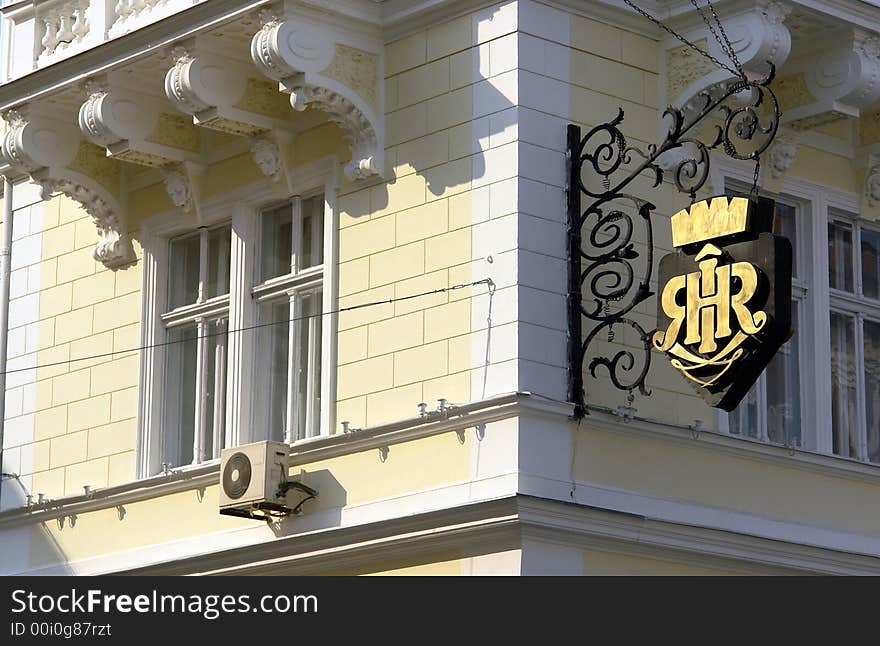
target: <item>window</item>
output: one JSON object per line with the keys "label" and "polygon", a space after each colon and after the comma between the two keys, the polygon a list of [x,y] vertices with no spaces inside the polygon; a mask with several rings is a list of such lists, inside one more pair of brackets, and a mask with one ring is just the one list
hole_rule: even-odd
{"label": "window", "polygon": [[255,434],[271,440],[290,442],[318,434],[321,404],[323,240],[324,196],[318,195],[292,201],[261,212],[258,281],[252,293],[257,309],[258,336],[255,354],[256,393],[261,393],[252,410]]}
{"label": "window", "polygon": [[226,378],[226,356],[229,302],[231,227],[226,225],[173,239],[169,242],[168,302],[169,310],[160,315],[166,331],[164,382],[164,429],[161,461],[173,467],[199,463],[219,457],[224,441]]}
{"label": "window", "polygon": [[335,417],[337,260],[338,223],[333,201],[338,170],[335,158],[326,158],[298,168],[293,197],[279,201],[277,184],[262,181],[202,203],[199,210],[200,225],[178,211],[167,211],[142,224],[144,290],[138,448],[138,477],[147,477],[161,472],[165,466],[194,468],[218,458],[223,448],[269,439],[290,443],[333,430]]}
{"label": "window", "polygon": [[802,446],[801,426],[802,414],[800,396],[800,351],[801,337],[798,333],[806,286],[798,270],[798,243],[799,237],[798,222],[802,220],[801,208],[792,203],[777,199],[775,212],[774,233],[787,237],[792,243],[793,253],[792,325],[796,333],[785,343],[756,383],[737,408],[728,417],[728,433],[790,446]]}
{"label": "window", "polygon": [[830,312],[831,434],[832,452],[837,455],[880,463],[880,304],[878,286],[880,275],[880,232],[843,212],[831,211],[828,224],[828,240]]}

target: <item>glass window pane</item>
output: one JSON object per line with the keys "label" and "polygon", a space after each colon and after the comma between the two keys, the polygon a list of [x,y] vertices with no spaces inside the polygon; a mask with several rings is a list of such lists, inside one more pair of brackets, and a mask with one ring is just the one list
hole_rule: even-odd
{"label": "glass window pane", "polygon": [[856,374],[855,367],[854,321],[852,317],[832,311],[831,322],[832,429],[833,452],[838,455],[857,458]]}
{"label": "glass window pane", "polygon": [[860,237],[861,247],[861,265],[863,294],[868,297],[877,299],[880,298],[880,274],[880,232],[862,228]]}
{"label": "glass window pane", "polygon": [[850,292],[854,291],[853,282],[852,231],[849,224],[833,221],[828,223],[828,248],[830,283],[829,287]]}
{"label": "glass window pane", "polygon": [[791,241],[793,252],[793,276],[797,277],[797,251],[796,236],[797,232],[796,223],[796,207],[780,202],[775,202],[774,233],[786,237]]}
{"label": "glass window pane", "polygon": [[297,440],[318,434],[318,422],[320,407],[320,356],[322,317],[320,316],[321,308],[321,291],[302,296],[301,318],[299,332],[299,386],[297,396]]}
{"label": "glass window pane", "polygon": [[185,305],[196,303],[198,298],[199,275],[200,269],[200,238],[198,233],[190,236],[170,241],[170,284],[169,307],[173,309]]}
{"label": "glass window pane", "polygon": [[207,460],[220,457],[220,451],[223,447],[224,441],[226,381],[226,354],[228,323],[224,318],[209,323],[206,330],[206,355],[205,359],[206,371],[205,413],[206,421],[205,427],[206,433],[204,440],[202,460]]}
{"label": "glass window pane", "polygon": [[303,242],[301,269],[302,269],[323,263],[323,229],[324,201],[323,194],[302,200]]}
{"label": "glass window pane", "polygon": [[760,382],[757,382],[750,390],[737,407],[729,415],[729,434],[758,438],[757,393]]}
{"label": "glass window pane", "polygon": [[174,467],[193,463],[193,449],[195,425],[195,409],[197,398],[196,366],[197,362],[197,328],[194,324],[171,329],[167,333],[165,388],[166,429],[163,461],[168,462]]}
{"label": "glass window pane", "polygon": [[792,302],[792,324],[796,333],[779,351],[768,366],[766,374],[767,392],[767,425],[768,437],[770,441],[793,446],[801,446],[800,421],[799,361],[798,350],[798,303]]}
{"label": "glass window pane", "polygon": [[280,302],[266,303],[259,307],[259,321],[262,326],[258,330],[255,368],[257,385],[254,402],[255,438],[264,438],[275,441],[286,441],[287,426],[289,335],[290,304],[286,299]]}
{"label": "glass window pane", "polygon": [[865,353],[864,361],[865,367],[865,396],[867,439],[867,457],[871,462],[880,463],[880,323],[869,321],[864,321]]}
{"label": "glass window pane", "polygon": [[261,256],[261,282],[290,273],[291,269],[292,217],[292,209],[289,203],[263,213],[262,219]]}
{"label": "glass window pane", "polygon": [[230,269],[231,227],[227,226],[208,232],[208,272],[206,288],[206,298],[211,298],[229,293]]}

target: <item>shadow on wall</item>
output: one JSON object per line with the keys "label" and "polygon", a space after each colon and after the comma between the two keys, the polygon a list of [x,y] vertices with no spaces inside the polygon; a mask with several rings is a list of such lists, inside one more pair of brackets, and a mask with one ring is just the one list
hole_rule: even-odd
{"label": "shadow on wall", "polygon": [[[429,200],[463,192],[486,176],[486,152],[498,144],[493,140],[504,136],[504,142],[515,140],[518,120],[515,108],[516,80],[515,66],[504,74],[496,74],[492,71],[513,62],[508,60],[489,61],[489,47],[478,47],[478,33],[504,9],[496,7],[474,16],[470,53],[472,57],[470,83],[456,89],[448,84],[446,92],[436,95],[429,93],[406,105],[395,106],[395,110],[386,111],[387,140],[395,143],[386,149],[386,178],[356,186],[355,190],[372,188],[369,203],[352,207],[346,214],[356,218],[370,215],[389,207],[389,195],[400,180],[414,173],[424,178]],[[408,74],[432,74],[431,66],[442,59],[421,67],[402,72],[398,77]],[[392,81],[390,77],[386,81],[386,89]]]}
{"label": "shadow on wall", "polygon": [[318,491],[318,498],[304,502],[301,515],[292,515],[278,523],[271,524],[270,528],[277,537],[285,537],[321,529],[339,528],[342,523],[341,511],[348,503],[347,492],[330,470],[323,469],[314,471],[295,473],[289,478],[293,481],[299,481]]}

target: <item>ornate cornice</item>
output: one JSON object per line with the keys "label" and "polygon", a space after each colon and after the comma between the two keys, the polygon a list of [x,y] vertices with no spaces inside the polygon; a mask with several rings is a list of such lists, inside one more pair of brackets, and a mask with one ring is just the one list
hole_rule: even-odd
{"label": "ornate cornice", "polygon": [[[737,57],[746,73],[755,76],[765,76],[769,71],[768,63],[772,63],[778,70],[787,59],[791,49],[791,35],[784,21],[792,9],[788,4],[771,0],[755,0],[750,9],[728,16],[722,16],[725,28]],[[730,71],[720,68],[689,48],[685,48],[679,41],[669,39],[663,66],[665,81],[662,86],[666,92],[660,98],[660,107],[670,104],[683,110],[686,120],[704,103],[703,94],[718,92],[730,81],[735,78]],[[690,40],[697,43],[711,55],[728,65],[732,64],[713,35],[704,27],[690,33]],[[668,128],[668,124],[661,123],[661,130]]]}
{"label": "ornate cornice", "polygon": [[87,82],[84,87],[88,96],[80,108],[78,121],[80,130],[87,140],[98,146],[106,148],[108,155],[135,164],[158,167],[187,160],[195,160],[199,153],[199,141],[198,132],[188,121],[184,121],[176,115],[163,111],[164,106],[161,100],[125,88],[115,87],[106,80],[92,80]]}
{"label": "ornate cornice", "polygon": [[291,106],[298,111],[309,109],[321,110],[342,130],[351,150],[352,160],[345,168],[345,175],[351,179],[362,179],[381,174],[384,166],[384,133],[382,67],[381,44],[376,44],[376,51],[369,51],[360,44],[341,42],[338,31],[304,20],[281,18],[273,12],[265,11],[261,13],[262,27],[251,40],[251,56],[256,66],[264,75],[280,83],[283,91],[289,93]]}
{"label": "ornate cornice", "polygon": [[182,46],[177,46],[172,49],[172,55],[175,61],[174,66],[167,72],[165,82],[165,91],[168,98],[179,110],[189,114],[194,114],[212,107],[207,103],[200,99],[197,93],[188,80],[195,57],[190,50]]}
{"label": "ornate cornice", "polygon": [[38,180],[41,188],[43,200],[53,193],[62,193],[77,202],[92,218],[98,232],[98,242],[93,254],[95,259],[111,269],[117,269],[131,264],[135,259],[133,248],[127,232],[122,214],[93,188],[69,179],[61,178],[47,178]]}
{"label": "ornate cornice", "polygon": [[[74,128],[42,116],[31,116],[26,109],[8,112],[4,117],[7,123],[7,132],[4,138],[2,156],[16,170],[30,176],[31,180],[39,185],[44,199],[54,193],[63,193],[81,205],[93,219],[99,238],[94,254],[95,259],[110,268],[118,268],[134,262],[135,257],[127,231],[124,213],[114,195],[119,186],[104,186],[99,178],[106,174],[105,183],[112,183],[114,174],[102,173],[96,168],[90,173],[88,161],[80,152],[83,144]],[[101,94],[96,91],[90,99]]]}
{"label": "ornate cornice", "polygon": [[219,56],[198,51],[194,43],[175,47],[172,51],[176,62],[165,76],[165,95],[177,110],[193,116],[194,124],[234,134],[251,134],[261,132],[275,125],[272,119],[235,107],[245,96],[248,87],[246,71],[239,63]]}
{"label": "ornate cornice", "polygon": [[796,96],[789,96],[791,107],[782,106],[784,111],[782,121],[795,130],[807,130],[849,117],[857,118],[880,104],[880,35],[860,30],[851,30],[849,38],[837,39],[834,46],[819,51],[806,63],[800,89]]}

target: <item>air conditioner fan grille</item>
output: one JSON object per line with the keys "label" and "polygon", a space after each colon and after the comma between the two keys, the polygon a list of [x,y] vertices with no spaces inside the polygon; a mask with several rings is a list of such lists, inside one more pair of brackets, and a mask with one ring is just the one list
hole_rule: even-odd
{"label": "air conditioner fan grille", "polygon": [[249,487],[252,473],[250,459],[243,453],[239,452],[234,454],[228,459],[223,472],[222,481],[223,490],[230,499],[237,499],[243,496]]}

